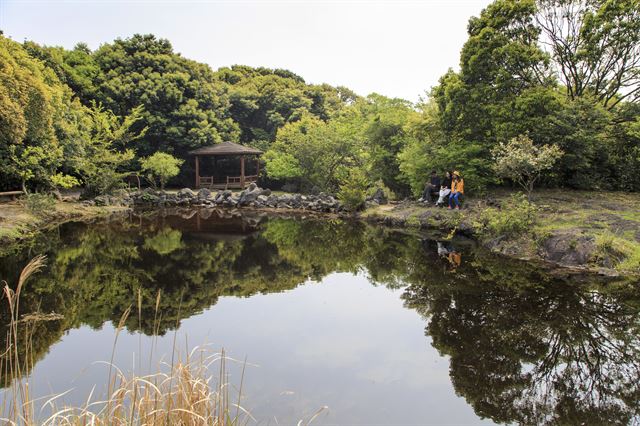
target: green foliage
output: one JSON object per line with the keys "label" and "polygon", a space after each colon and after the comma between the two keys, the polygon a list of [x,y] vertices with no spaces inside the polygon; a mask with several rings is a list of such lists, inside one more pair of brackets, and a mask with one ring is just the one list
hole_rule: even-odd
{"label": "green foliage", "polygon": [[180,167],[185,161],[176,158],[169,154],[160,152],[156,152],[155,154],[141,160],[141,170],[148,175],[146,175],[149,180],[155,187],[159,186],[163,190],[168,180],[178,175],[180,171]]}
{"label": "green foliage", "polygon": [[540,178],[543,172],[550,170],[563,153],[557,146],[546,145],[539,147],[534,145],[532,140],[527,135],[520,135],[512,139],[507,144],[501,143],[492,151],[495,162],[495,170],[498,176],[504,177],[512,180],[520,185],[527,193],[527,198],[530,199],[535,182]]}
{"label": "green foliage", "polygon": [[117,116],[129,116],[137,106],[142,106],[140,121],[133,127],[132,131],[139,131],[144,128],[148,129],[144,135],[136,141],[133,147],[140,156],[148,156],[157,151],[171,152],[184,157],[187,151],[201,146],[237,138],[238,128],[229,116],[229,99],[222,84],[215,77],[213,72],[207,65],[186,59],[174,52],[169,40],[156,38],[152,35],[135,35],[127,39],[118,39],[110,44],[104,44],[92,55],[101,72],[95,100]]}
{"label": "green foliage", "polygon": [[140,118],[141,108],[134,109],[131,114],[120,120],[114,113],[97,108],[89,110],[90,126],[86,131],[90,136],[89,143],[81,147],[77,156],[74,161],[74,166],[84,182],[84,196],[88,197],[108,193],[124,185],[123,178],[129,174],[131,163],[135,156],[134,151],[124,147],[129,143],[144,135],[145,130],[138,132],[131,130]]}
{"label": "green foliage", "polygon": [[492,163],[487,154],[487,147],[478,142],[468,141],[456,138],[449,138],[443,128],[436,104],[432,102],[421,106],[421,115],[408,124],[411,137],[406,145],[398,155],[402,177],[411,187],[413,194],[417,196],[421,194],[432,170],[437,170],[441,176],[446,171],[459,170],[465,179],[465,192],[481,192],[490,184],[496,181],[492,168]]}
{"label": "green foliage", "polygon": [[22,202],[29,212],[39,217],[46,217],[55,210],[56,200],[54,196],[50,194],[46,193],[39,193],[28,193],[22,198]]}
{"label": "green foliage", "polygon": [[253,144],[258,143],[265,149],[275,140],[277,131],[285,125],[299,120],[303,115],[307,114],[324,121],[329,120],[346,104],[355,100],[357,96],[346,88],[337,88],[327,85],[307,85],[303,78],[287,70],[235,65],[230,68],[221,68],[215,72],[216,78],[227,85],[230,105],[229,110],[231,116],[241,129],[240,141]]}
{"label": "green foliage", "polygon": [[152,250],[162,256],[167,255],[177,250],[183,249],[184,245],[182,241],[182,231],[168,227],[164,227],[157,234],[151,237],[145,238],[143,248],[147,250]]}
{"label": "green foliage", "polygon": [[352,211],[357,211],[363,207],[366,199],[369,182],[361,169],[357,168],[353,168],[349,172],[347,177],[342,180],[339,191],[337,195],[339,199],[347,210]]}
{"label": "green foliage", "polygon": [[640,272],[640,244],[634,241],[630,241],[616,236],[610,233],[606,233],[598,236],[596,239],[596,249],[592,260],[598,265],[610,268],[614,268],[621,271]]}
{"label": "green foliage", "polygon": [[51,181],[52,185],[56,188],[63,188],[65,189],[72,188],[80,184],[79,180],[72,176],[61,174],[63,173],[57,173],[51,176]]}
{"label": "green foliage", "polygon": [[325,122],[310,115],[304,115],[300,120],[286,125],[279,131],[276,140],[270,149],[265,155],[267,175],[275,179],[292,179],[301,183],[303,190],[317,189],[327,191],[335,191],[340,183],[340,176],[347,174],[349,169],[360,164],[361,160],[361,144],[349,123],[341,122],[337,120]]}
{"label": "green foliage", "polygon": [[367,155],[366,159],[369,178],[373,181],[382,181],[384,185],[394,192],[405,196],[409,191],[407,183],[400,178],[400,162],[397,154],[405,147],[409,139],[406,123],[418,116],[410,103],[401,99],[392,99],[376,94],[371,94],[364,99],[360,100],[353,105],[357,112],[355,117],[362,129],[361,136],[364,141]]}
{"label": "green foliage", "polygon": [[[547,185],[600,190],[640,190],[636,171],[640,166],[640,110],[637,103],[640,20],[637,0],[591,2],[539,0],[496,0],[468,22],[468,39],[461,50],[459,71],[448,70],[429,94],[429,100],[417,105],[373,93],[363,99],[347,88],[307,84],[303,78],[287,70],[237,65],[216,70],[178,55],[168,41],[151,35],[137,35],[105,44],[93,52],[82,42],[71,50],[26,42],[21,45],[0,36],[0,180],[3,189],[22,187],[45,190],[74,183],[71,178],[86,186],[88,196],[116,189],[133,160],[163,152],[185,160],[188,150],[226,140],[237,140],[264,150],[268,177],[307,190],[337,191],[343,178],[355,168],[362,169],[370,183],[380,181],[397,195],[419,194],[431,170],[461,170],[467,192],[481,193],[505,176],[518,180],[514,171],[496,173],[493,155],[520,135],[527,135],[539,146],[556,147],[565,153],[551,172],[533,180]],[[192,166],[189,162],[180,171],[185,179]]]}
{"label": "green foliage", "polygon": [[537,219],[537,208],[522,194],[516,194],[511,196],[510,200],[506,203],[502,204],[501,208],[488,208],[482,211],[480,216],[475,224],[476,229],[483,239],[491,239],[499,237],[505,237],[509,238],[518,236],[531,230]]}
{"label": "green foliage", "polygon": [[53,120],[55,111],[67,94],[53,72],[31,57],[16,43],[0,35],[0,180],[6,185],[14,186],[20,184],[24,187],[30,182],[42,184],[48,181],[50,174],[59,166],[62,156],[62,151],[55,134],[55,129]]}

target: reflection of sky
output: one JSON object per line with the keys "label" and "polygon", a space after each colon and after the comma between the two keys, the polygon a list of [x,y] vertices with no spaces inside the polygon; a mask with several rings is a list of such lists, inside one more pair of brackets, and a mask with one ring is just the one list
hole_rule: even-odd
{"label": "reflection of sky", "polygon": [[[370,285],[365,277],[348,274],[332,274],[319,283],[311,283],[286,292],[254,296],[247,298],[225,297],[204,313],[183,321],[176,340],[179,348],[211,342],[218,348],[223,344],[232,358],[245,359],[260,366],[247,368],[243,394],[247,395],[242,404],[262,423],[294,424],[326,405],[330,409],[312,424],[477,424],[481,422],[462,398],[455,395],[448,376],[449,361],[439,356],[424,333],[425,323],[416,312],[403,308],[400,292]],[[38,395],[74,388],[64,402],[82,405],[93,383],[105,383],[109,367],[91,363],[109,358],[114,336],[114,328],[109,323],[100,330],[92,330],[87,327],[70,331],[34,369],[32,383]],[[115,364],[124,369],[138,365],[139,336],[122,333],[119,338]],[[171,332],[158,340],[156,354],[169,354],[174,336]],[[151,337],[142,337],[143,366],[147,364]],[[241,367],[232,365],[230,382],[238,384]]]}

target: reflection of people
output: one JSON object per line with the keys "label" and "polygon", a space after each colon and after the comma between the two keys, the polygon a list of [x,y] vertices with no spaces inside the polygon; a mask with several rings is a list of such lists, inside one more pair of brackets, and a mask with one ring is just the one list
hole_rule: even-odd
{"label": "reflection of people", "polygon": [[461,253],[457,251],[454,247],[449,244],[446,244],[442,242],[437,242],[437,250],[439,256],[447,258],[450,264],[454,269],[461,265]]}
{"label": "reflection of people", "polygon": [[448,255],[448,259],[451,265],[455,268],[461,265],[461,254],[457,252],[450,252]]}

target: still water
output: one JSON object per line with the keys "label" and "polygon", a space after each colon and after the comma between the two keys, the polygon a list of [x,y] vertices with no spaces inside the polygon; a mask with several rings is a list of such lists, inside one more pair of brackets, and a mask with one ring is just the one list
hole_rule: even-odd
{"label": "still water", "polygon": [[[199,344],[225,349],[229,357],[247,361],[242,403],[261,424],[294,424],[328,406],[312,424],[477,424],[510,423],[535,424],[625,424],[637,422],[640,403],[640,289],[632,280],[585,277],[490,255],[465,241],[439,242],[428,237],[343,221],[237,215],[211,211],[175,211],[90,224],[67,223],[25,247],[7,252],[0,260],[0,278],[14,284],[21,269],[34,254],[47,254],[47,268],[29,280],[22,297],[21,312],[57,313],[63,317],[37,323],[33,337],[34,366],[29,373],[31,390],[36,397],[71,390],[63,397],[66,404],[82,405],[95,384],[97,394],[103,392],[109,368],[98,362],[110,359],[118,319],[131,304],[135,308],[118,340],[114,360],[122,370],[147,373],[150,366],[170,358],[174,346],[183,352]],[[230,365],[230,382],[238,384],[242,363]],[[5,300],[1,299],[0,320],[8,322]],[[142,314],[137,316],[137,291],[142,295]],[[155,314],[157,292],[161,292],[159,315]],[[0,371],[0,385],[7,385]]]}

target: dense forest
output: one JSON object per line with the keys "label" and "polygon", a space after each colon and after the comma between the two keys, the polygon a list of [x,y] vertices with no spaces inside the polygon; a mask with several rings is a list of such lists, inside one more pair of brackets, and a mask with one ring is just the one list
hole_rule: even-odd
{"label": "dense forest", "polygon": [[[18,43],[0,35],[0,190],[46,191],[82,185],[86,197],[109,192],[121,185],[123,175],[140,170],[140,160],[160,151],[187,160],[187,151],[229,139],[265,150],[266,176],[269,182],[301,191],[361,191],[382,186],[400,196],[419,193],[431,170],[460,170],[470,191],[482,192],[494,185],[512,183],[496,170],[496,157],[509,141],[530,140],[535,147],[556,146],[562,155],[541,179],[545,186],[598,190],[640,191],[640,103],[640,2],[636,0],[497,0],[468,22],[468,39],[461,50],[459,70],[450,69],[418,104],[373,93],[363,98],[346,87],[312,84],[290,71],[234,65],[213,71],[208,65],[189,60],[174,51],[170,42],[151,35],[137,35],[102,45],[93,51],[81,42],[72,50],[29,42]],[[191,183],[191,162],[186,160],[174,185]]]}

